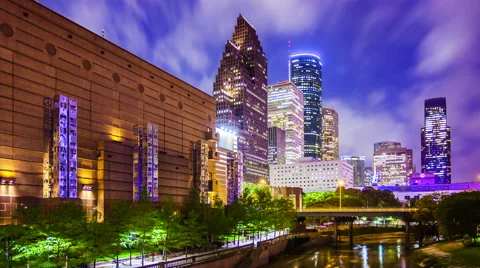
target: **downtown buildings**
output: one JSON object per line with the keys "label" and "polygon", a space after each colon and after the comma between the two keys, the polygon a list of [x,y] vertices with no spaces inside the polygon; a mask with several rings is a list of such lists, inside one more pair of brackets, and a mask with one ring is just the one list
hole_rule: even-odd
{"label": "downtown buildings", "polygon": [[322,65],[319,56],[307,53],[291,54],[289,65],[289,80],[295,84],[302,92],[304,96],[304,157],[312,157],[316,159],[322,159],[321,152],[322,144],[321,146],[322,112]]}
{"label": "downtown buildings", "polygon": [[328,108],[322,108],[322,117],[321,140],[321,149],[322,160],[327,161],[335,160],[339,160],[339,130],[338,113],[334,109]]}
{"label": "downtown buildings", "polygon": [[279,127],[268,127],[268,164],[270,165],[281,164],[285,164],[286,160],[286,153],[285,155],[286,147],[286,134],[284,130]]}
{"label": "downtown buildings", "polygon": [[[282,81],[268,87],[268,116],[269,138],[269,164],[290,164],[296,162],[303,157],[304,135],[304,100],[303,93],[292,83],[288,81]],[[284,151],[284,158],[279,161],[272,155],[277,155],[277,151]],[[284,145],[278,139],[283,134],[278,134],[278,129],[284,131]]]}
{"label": "downtown buildings", "polygon": [[273,165],[270,166],[270,185],[273,187],[297,187],[302,188],[304,192],[313,192],[334,191],[341,185],[350,188],[354,186],[354,171],[352,166],[346,162],[341,160],[331,161],[319,161],[310,157],[304,157],[298,162],[293,164]]}
{"label": "downtown buildings", "polygon": [[373,178],[372,185],[385,186],[405,185],[409,184],[410,178],[413,172],[413,153],[411,149],[403,148],[400,143],[392,142],[382,142],[380,143],[376,143],[374,147],[375,149],[373,163]]}
{"label": "downtown buildings", "polygon": [[255,29],[241,14],[237,20],[232,39],[226,42],[225,48],[214,84],[213,95],[216,101],[216,124],[218,128],[233,133],[239,137],[238,144],[238,150],[243,153],[244,181],[257,183],[262,178],[268,178],[268,165],[267,161],[268,153],[267,101],[267,61]]}
{"label": "downtown buildings", "polygon": [[363,186],[367,186],[369,185],[365,183],[365,157],[363,156],[342,156],[340,160],[345,161],[348,163],[353,166],[354,172],[354,186],[357,187]]}
{"label": "downtown buildings", "polygon": [[421,130],[421,161],[422,173],[431,173],[436,175],[436,184],[447,184],[451,183],[451,130],[449,126],[447,126],[447,115],[446,98],[435,98],[425,100],[425,115],[424,126]]}

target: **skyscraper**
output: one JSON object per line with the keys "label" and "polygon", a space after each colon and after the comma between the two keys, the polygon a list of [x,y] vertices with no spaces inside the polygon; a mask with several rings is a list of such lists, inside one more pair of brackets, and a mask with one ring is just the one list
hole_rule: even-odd
{"label": "skyscraper", "polygon": [[321,159],[321,143],[322,103],[322,65],[318,55],[306,53],[299,54],[295,54],[290,56],[290,81],[294,83],[304,94],[304,157],[313,157],[317,159]]}
{"label": "skyscraper", "polygon": [[268,130],[268,162],[270,165],[281,164],[285,164],[286,160],[286,132],[279,127],[269,127]]}
{"label": "skyscraper", "polygon": [[436,183],[441,184],[451,183],[451,130],[449,126],[447,126],[447,115],[446,98],[435,98],[425,100],[425,122],[424,126],[421,130],[421,157],[422,173],[432,173],[436,175]]}
{"label": "skyscraper", "polygon": [[390,149],[395,148],[401,148],[401,144],[400,142],[386,141],[381,141],[383,142],[378,142],[374,144],[374,153],[380,150]]}
{"label": "skyscraper", "polygon": [[[304,100],[303,93],[292,83],[288,81],[282,81],[268,87],[268,128],[277,127],[285,131],[285,162],[288,164],[297,162],[301,158],[303,157],[304,135],[304,113],[303,106]],[[269,137],[269,153],[271,149],[271,143]]]}
{"label": "skyscraper", "polygon": [[267,61],[255,29],[243,16],[239,15],[232,39],[226,42],[225,49],[214,84],[213,96],[216,100],[216,126],[234,133],[239,136],[238,147],[239,151],[243,153],[243,162],[244,180],[248,182],[258,182],[260,178],[266,178],[268,174],[267,157],[268,153],[267,106]]}
{"label": "skyscraper", "polygon": [[373,179],[372,184],[389,186],[402,185],[407,185],[413,172],[413,157],[412,150],[410,149],[399,147],[401,148],[388,148],[377,150],[374,155]]}
{"label": "skyscraper", "polygon": [[364,170],[365,178],[364,182],[364,186],[370,186],[372,185],[373,175],[373,168],[371,167],[365,167]]}
{"label": "skyscraper", "polygon": [[322,108],[322,117],[321,140],[321,145],[322,151],[321,149],[322,160],[327,161],[335,160],[339,160],[339,136],[338,117],[338,113],[334,109],[328,108]]}
{"label": "skyscraper", "polygon": [[343,156],[342,155],[341,160],[345,161],[351,165],[352,165],[354,173],[354,185],[355,187],[366,186],[365,181],[365,156]]}

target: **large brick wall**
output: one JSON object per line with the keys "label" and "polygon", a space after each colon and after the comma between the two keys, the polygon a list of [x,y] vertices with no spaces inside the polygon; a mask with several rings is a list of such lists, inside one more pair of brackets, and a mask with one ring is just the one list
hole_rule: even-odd
{"label": "large brick wall", "polygon": [[[215,130],[215,101],[212,97],[141,59],[39,4],[30,0],[1,0],[0,5],[0,177],[15,177],[15,186],[0,185],[0,205],[1,217],[7,217],[6,207],[14,207],[11,196],[42,196],[43,126],[43,98],[63,94],[78,100],[78,159],[79,197],[88,200],[97,199],[99,187],[96,179],[101,174],[101,185],[104,189],[105,199],[132,198],[132,172],[133,124],[144,125],[150,122],[159,126],[160,176],[159,186],[160,200],[168,194],[176,196],[177,200],[188,193],[189,163],[191,142],[203,139],[207,127]],[[94,193],[81,193],[81,184],[97,184]],[[100,151],[107,151],[109,156],[101,155]]]}

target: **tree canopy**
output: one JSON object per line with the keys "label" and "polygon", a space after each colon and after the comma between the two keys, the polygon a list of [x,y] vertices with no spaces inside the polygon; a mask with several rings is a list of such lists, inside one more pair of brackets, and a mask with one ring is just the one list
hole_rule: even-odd
{"label": "tree canopy", "polygon": [[[372,187],[366,187],[362,190],[360,190],[353,188],[346,189],[341,185],[342,191],[341,195],[342,203],[342,207],[399,207],[402,205],[390,190],[377,190]],[[337,191],[323,192],[315,192],[304,194],[304,205],[307,207],[338,207],[340,203],[340,187],[335,190]]]}
{"label": "tree canopy", "polygon": [[0,267],[14,267],[30,265],[32,267],[63,267],[67,264],[73,267],[88,263],[96,263],[97,258],[117,258],[122,252],[133,248],[143,255],[157,252],[184,251],[187,255],[189,250],[202,247],[211,248],[245,234],[253,235],[261,232],[281,230],[292,226],[298,216],[291,200],[271,197],[269,186],[246,185],[241,199],[229,205],[224,205],[218,196],[213,197],[211,204],[201,203],[197,190],[192,190],[181,206],[176,206],[170,197],[160,203],[144,198],[136,202],[124,201],[112,201],[108,206],[107,215],[101,215],[96,210],[90,217],[79,203],[67,200],[54,200],[55,205],[46,210],[39,207],[19,207],[14,216],[20,224],[0,226],[0,239],[7,245],[0,248],[0,254],[4,257],[7,249],[9,258],[0,258]]}

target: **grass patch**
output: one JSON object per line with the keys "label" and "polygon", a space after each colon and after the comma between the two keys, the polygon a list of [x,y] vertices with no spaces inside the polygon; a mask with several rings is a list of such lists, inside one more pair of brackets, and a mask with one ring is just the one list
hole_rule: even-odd
{"label": "grass patch", "polygon": [[453,262],[470,267],[480,267],[480,247],[464,247],[464,248],[451,252],[451,258]]}
{"label": "grass patch", "polygon": [[465,267],[480,267],[480,247],[466,247],[460,239],[456,241],[447,241],[433,244],[427,247],[415,251],[412,257],[416,261],[423,261],[426,267],[450,267],[454,266]]}

